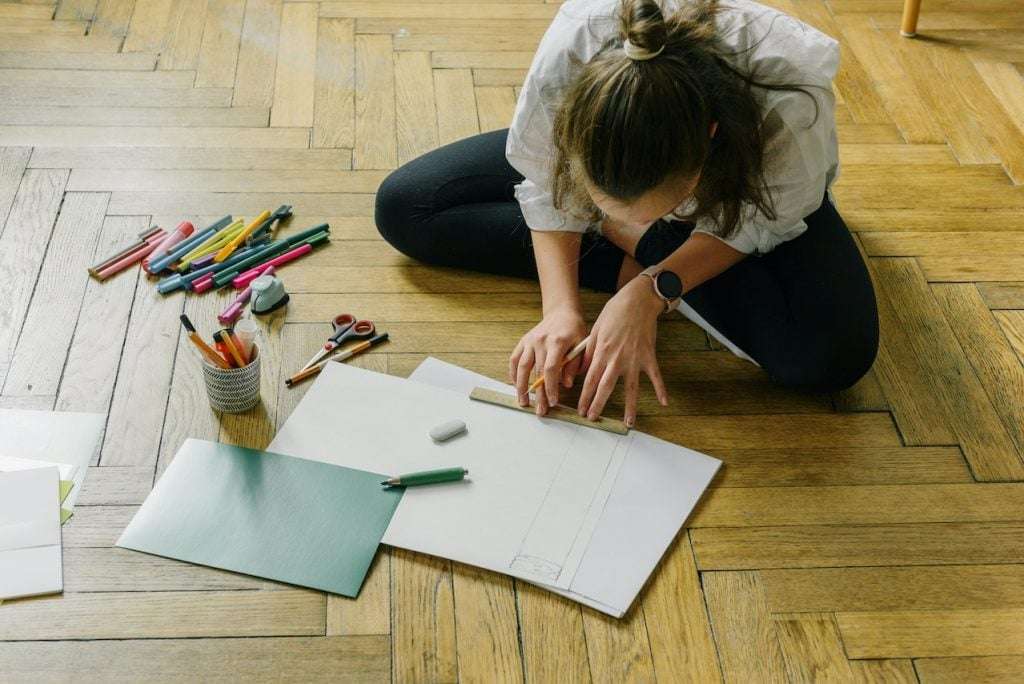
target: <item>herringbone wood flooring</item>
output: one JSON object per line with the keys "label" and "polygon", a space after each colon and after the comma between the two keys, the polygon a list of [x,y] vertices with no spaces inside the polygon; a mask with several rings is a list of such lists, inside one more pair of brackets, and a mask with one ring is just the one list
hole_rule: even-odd
{"label": "herringbone wood flooring", "polygon": [[[899,0],[775,0],[771,3],[841,40],[843,65],[836,84],[843,173],[835,194],[871,265],[881,306],[883,343],[875,369],[856,388],[835,396],[800,395],[772,387],[758,370],[713,347],[701,331],[680,319],[661,324],[662,365],[672,393],[667,410],[647,396],[639,428],[720,457],[727,466],[629,615],[619,622],[509,578],[403,551],[382,552],[358,601],[115,549],[112,544],[186,436],[264,447],[302,395],[280,381],[319,345],[329,317],[344,309],[375,319],[392,334],[390,345],[357,361],[371,369],[405,376],[428,353],[500,377],[509,348],[540,316],[535,283],[417,266],[380,241],[372,222],[373,191],[388,170],[444,142],[507,125],[530,55],[557,5],[533,1],[63,0],[2,1],[0,17],[0,406],[101,412],[109,416],[102,450],[64,537],[66,590],[62,596],[10,602],[0,608],[0,679],[121,680],[238,678],[427,681],[920,681],[924,682],[1024,679],[1024,123],[1024,8],[1018,0],[925,0],[917,41],[898,38]],[[329,220],[333,245],[283,272],[293,303],[270,323],[264,358],[263,405],[251,415],[216,417],[206,406],[199,371],[176,320],[183,310],[208,330],[225,301],[219,295],[162,297],[133,271],[102,284],[88,280],[84,267],[149,225],[253,214],[286,202],[296,206],[290,230]],[[604,298],[586,294],[588,313],[595,315]]]}

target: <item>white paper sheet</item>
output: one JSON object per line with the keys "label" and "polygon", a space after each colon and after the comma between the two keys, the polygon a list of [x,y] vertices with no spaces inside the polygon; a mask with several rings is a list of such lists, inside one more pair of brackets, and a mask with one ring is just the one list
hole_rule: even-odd
{"label": "white paper sheet", "polygon": [[[395,475],[440,467],[459,466],[469,469],[469,481],[408,489],[383,539],[384,543],[448,558],[562,588],[569,588],[594,526],[591,519],[599,516],[611,488],[603,485],[606,478],[614,479],[621,458],[617,453],[622,436],[510,411],[470,400],[466,395],[333,362],[327,366],[269,446],[268,451]],[[467,422],[468,432],[440,445],[427,436],[433,426],[456,417]]]}
{"label": "white paper sheet", "polygon": [[77,470],[76,466],[68,464],[34,459],[19,458],[0,454],[0,472],[9,472],[48,467],[57,467],[60,475],[60,480],[72,480]]}
{"label": "white paper sheet", "polygon": [[73,478],[75,486],[63,504],[64,508],[72,511],[88,471],[88,466],[100,445],[105,425],[105,415],[89,413],[33,411],[8,409],[0,409],[0,456],[41,460],[69,465],[76,468]]}
{"label": "white paper sheet", "polygon": [[[543,583],[539,585],[620,618],[628,609],[720,467],[721,461],[632,429],[618,469],[608,497],[594,497],[605,502],[599,516],[591,519],[594,529],[581,535],[589,540],[569,590]],[[481,375],[429,357],[410,375],[410,379],[435,385],[466,395],[477,385],[510,393],[513,388]]]}
{"label": "white paper sheet", "polygon": [[58,490],[60,474],[57,466],[0,473],[0,599],[55,593],[62,591],[61,533]]}
{"label": "white paper sheet", "polygon": [[[509,391],[508,386],[435,359],[428,359],[411,375],[411,382],[340,364],[328,364],[269,447],[270,451],[393,474],[447,466],[464,466],[470,470],[470,482],[408,489],[383,540],[389,544],[487,568],[526,579],[617,617],[624,614],[720,465],[717,460],[634,431],[625,437],[469,400],[469,390],[476,385]],[[427,435],[431,426],[456,417],[467,422],[467,433],[443,444],[434,444]]]}

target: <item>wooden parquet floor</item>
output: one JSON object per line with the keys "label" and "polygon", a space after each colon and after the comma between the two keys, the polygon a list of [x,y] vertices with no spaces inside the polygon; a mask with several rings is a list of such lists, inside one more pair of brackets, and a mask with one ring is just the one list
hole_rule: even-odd
{"label": "wooden parquet floor", "polygon": [[[64,536],[65,593],[0,606],[0,680],[118,681],[239,679],[461,681],[1002,681],[1024,680],[1024,76],[1024,7],[1019,0],[925,0],[917,41],[898,38],[899,0],[771,0],[842,41],[842,68],[836,84],[843,173],[835,191],[842,211],[870,262],[882,312],[882,348],[873,371],[853,389],[831,397],[797,394],[772,387],[758,370],[713,347],[701,330],[679,319],[661,325],[662,366],[672,393],[667,410],[645,396],[639,428],[720,457],[727,466],[627,617],[619,622],[510,578],[399,550],[382,553],[357,601],[115,549],[112,545],[182,441],[189,435],[263,448],[302,395],[280,382],[320,344],[328,318],[342,309],[375,319],[392,334],[390,345],[359,360],[366,367],[403,376],[428,354],[500,377],[508,351],[541,314],[535,283],[417,266],[380,241],[372,222],[373,192],[388,170],[444,142],[507,125],[533,49],[558,6],[530,0],[335,1],[229,0],[3,0],[0,17],[0,406],[107,414],[104,443]],[[88,279],[85,266],[149,225],[253,214],[286,202],[296,206],[290,230],[329,220],[334,244],[284,272],[293,303],[268,323],[262,406],[249,415],[217,417],[206,408],[199,368],[177,322],[182,310],[209,330],[225,300],[217,295],[163,297],[133,271],[101,284]],[[588,312],[595,316],[604,298],[586,293]]]}

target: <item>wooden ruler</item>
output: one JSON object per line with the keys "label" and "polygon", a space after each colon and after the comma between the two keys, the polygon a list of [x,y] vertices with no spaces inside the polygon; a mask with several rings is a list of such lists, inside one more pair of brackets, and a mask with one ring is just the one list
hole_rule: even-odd
{"label": "wooden ruler", "polygon": [[[545,417],[583,426],[606,431],[622,435],[628,434],[629,429],[623,421],[602,417],[592,421],[580,416],[575,410],[559,405],[550,408]],[[533,406],[522,407],[515,396],[481,387],[475,387],[470,394],[471,399],[524,412],[535,413]]]}

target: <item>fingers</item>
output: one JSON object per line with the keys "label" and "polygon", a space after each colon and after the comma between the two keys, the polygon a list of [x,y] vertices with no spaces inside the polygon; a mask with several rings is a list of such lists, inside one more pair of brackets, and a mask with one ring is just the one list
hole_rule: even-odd
{"label": "fingers", "polygon": [[633,427],[636,420],[639,386],[639,370],[633,370],[626,373],[625,378],[625,405],[624,422],[629,427]]}
{"label": "fingers", "polygon": [[597,356],[590,361],[581,391],[578,404],[578,412],[580,416],[589,416],[591,412],[591,408],[597,394],[601,380],[606,371],[607,365],[603,356]]}
{"label": "fingers", "polygon": [[569,362],[563,367],[562,374],[562,383],[565,388],[570,388],[573,386],[575,376],[580,373],[580,369],[582,365],[582,359],[580,355],[578,357]]}
{"label": "fingers", "polygon": [[534,352],[532,348],[526,348],[523,353],[519,361],[516,371],[515,383],[519,402],[521,406],[529,406],[528,390],[530,375],[534,365]]}
{"label": "fingers", "polygon": [[517,370],[524,348],[522,341],[520,341],[516,346],[509,358],[509,382],[514,383],[516,382]]}
{"label": "fingers", "polygon": [[600,417],[605,405],[620,377],[621,373],[613,365],[609,365],[605,369],[596,391],[594,398],[587,412],[587,418],[590,420],[595,420]]}
{"label": "fingers", "polygon": [[[563,345],[556,343],[551,343],[546,351],[546,355],[543,364],[544,384],[538,394],[545,393],[548,405],[553,406],[558,403],[562,365],[561,361],[564,357]],[[540,366],[540,360],[537,365]]]}
{"label": "fingers", "polygon": [[542,390],[536,393],[536,402],[535,413],[539,416],[545,416],[549,409],[549,404],[547,398],[547,393]]}
{"label": "fingers", "polygon": [[656,358],[652,358],[645,367],[645,371],[651,382],[658,400],[662,406],[668,406],[668,394]]}

